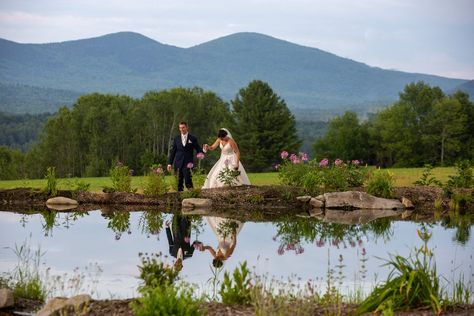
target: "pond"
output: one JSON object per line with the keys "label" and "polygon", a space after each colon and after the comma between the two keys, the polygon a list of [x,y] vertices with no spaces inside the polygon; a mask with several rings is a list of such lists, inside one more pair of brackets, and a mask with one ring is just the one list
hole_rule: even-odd
{"label": "pond", "polygon": [[[433,233],[428,245],[433,249],[439,275],[445,276],[446,282],[457,280],[463,275],[466,283],[474,280],[473,257],[474,243],[470,236],[472,220],[461,217],[454,217],[431,223],[404,221],[385,218],[358,225],[328,223],[312,218],[292,217],[274,222],[245,222],[227,221],[218,228],[215,223],[223,222],[222,218],[179,215],[149,211],[130,212],[103,210],[66,213],[51,211],[46,211],[30,214],[7,212],[0,212],[0,272],[5,273],[13,270],[17,264],[17,257],[12,249],[26,243],[32,250],[40,248],[43,253],[41,260],[41,271],[54,287],[54,295],[69,295],[86,292],[99,299],[137,297],[137,287],[140,283],[138,266],[141,262],[139,253],[163,253],[162,259],[172,264],[174,260],[170,255],[170,249],[165,226],[168,221],[173,236],[185,243],[189,242],[180,276],[183,280],[195,284],[203,291],[210,293],[214,274],[218,271],[217,281],[223,278],[223,271],[231,271],[245,260],[252,271],[267,278],[302,285],[311,282],[319,289],[324,289],[328,280],[328,271],[332,271],[332,278],[343,293],[350,294],[361,290],[366,293],[378,282],[384,281],[391,269],[383,265],[391,253],[406,257],[423,243],[417,234],[417,229]],[[209,250],[200,251],[201,245],[196,243],[196,249],[189,245],[196,241],[217,251],[219,235],[224,253],[231,254],[224,262],[222,269],[213,268],[212,263],[214,258]],[[189,241],[179,231],[190,230]],[[230,250],[232,237],[235,233],[235,248]],[[222,234],[228,235],[223,241]]]}

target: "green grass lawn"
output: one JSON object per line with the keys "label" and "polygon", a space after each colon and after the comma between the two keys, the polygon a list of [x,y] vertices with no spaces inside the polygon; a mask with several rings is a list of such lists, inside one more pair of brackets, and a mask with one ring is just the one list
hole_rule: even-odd
{"label": "green grass lawn", "polygon": [[[90,191],[96,192],[101,191],[104,186],[110,187],[113,186],[109,177],[95,177],[93,178],[83,178],[79,179],[75,178],[69,179],[59,179],[58,189],[70,189],[74,188],[75,181],[79,180],[90,184]],[[424,168],[393,168],[389,171],[393,172],[396,186],[410,186],[421,177]],[[23,187],[42,188],[46,186],[46,180],[42,179],[26,180],[4,180],[0,181],[0,189],[7,189]],[[268,173],[250,173],[249,176],[251,183],[255,185],[274,185],[279,183],[278,173],[274,172]],[[439,167],[432,170],[433,175],[442,182],[446,182],[449,176],[455,174],[455,169],[452,167]],[[132,187],[138,189],[139,193],[145,184],[145,177],[139,176],[132,177]]]}

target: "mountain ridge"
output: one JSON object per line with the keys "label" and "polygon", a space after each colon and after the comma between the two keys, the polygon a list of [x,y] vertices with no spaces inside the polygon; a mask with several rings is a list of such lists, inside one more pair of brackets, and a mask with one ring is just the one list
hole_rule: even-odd
{"label": "mountain ridge", "polygon": [[[431,85],[439,86],[445,91],[451,91],[469,80],[391,70],[375,67],[316,48],[296,44],[267,35],[253,32],[235,33],[187,48],[165,44],[135,32],[117,32],[87,39],[40,44],[26,44],[0,39],[0,82],[4,84],[41,87],[68,91],[116,93],[140,97],[145,91],[166,89],[177,86],[189,87],[200,86],[213,91],[228,101],[251,80],[258,79],[268,82],[276,92],[286,101],[290,108],[341,108],[364,107],[368,109],[374,106],[386,105],[396,100],[407,83],[422,80]],[[5,98],[0,94],[0,102]]]}

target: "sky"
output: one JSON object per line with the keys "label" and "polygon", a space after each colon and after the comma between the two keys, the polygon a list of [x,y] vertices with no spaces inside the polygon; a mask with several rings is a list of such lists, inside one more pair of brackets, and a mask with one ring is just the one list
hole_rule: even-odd
{"label": "sky", "polygon": [[431,74],[454,78],[474,79],[474,0],[266,0],[98,0],[0,0],[0,37],[20,43],[47,43],[95,37],[110,33],[129,31],[140,33],[159,42],[185,48],[237,32],[257,32],[302,45],[317,48],[373,66],[404,71]]}

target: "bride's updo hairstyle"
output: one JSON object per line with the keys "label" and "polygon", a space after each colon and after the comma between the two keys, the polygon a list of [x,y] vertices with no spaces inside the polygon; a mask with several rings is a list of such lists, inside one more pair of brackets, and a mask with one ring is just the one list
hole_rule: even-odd
{"label": "bride's updo hairstyle", "polygon": [[218,132],[217,137],[222,139],[226,137],[228,134],[225,130],[221,129]]}

